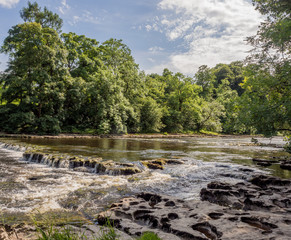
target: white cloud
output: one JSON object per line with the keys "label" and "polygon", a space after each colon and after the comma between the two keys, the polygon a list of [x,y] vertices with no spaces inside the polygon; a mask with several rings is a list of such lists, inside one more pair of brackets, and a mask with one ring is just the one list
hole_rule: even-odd
{"label": "white cloud", "polygon": [[[249,1],[245,0],[205,0],[201,1],[191,0],[161,0],[158,7],[162,14],[159,19],[158,27],[149,29],[164,32],[168,40],[174,42],[178,40],[183,42],[187,49],[182,52],[177,52],[172,54],[169,59],[168,67],[175,71],[180,71],[186,74],[191,74],[195,73],[200,65],[204,64],[211,66],[221,62],[228,63],[232,61],[244,59],[250,47],[246,45],[244,39],[248,36],[256,35],[257,27],[262,19],[261,15],[256,11]],[[156,19],[153,23],[157,25]],[[156,70],[159,67],[155,66]]]}
{"label": "white cloud", "polygon": [[147,50],[149,50],[151,54],[158,54],[164,50],[164,48],[156,46],[152,47],[151,47]]}
{"label": "white cloud", "polygon": [[148,58],[146,59],[152,63],[156,62],[155,61],[153,58]]}
{"label": "white cloud", "polygon": [[148,25],[145,26],[146,30],[149,31],[152,29],[152,26],[148,24]]}
{"label": "white cloud", "polygon": [[0,0],[0,6],[7,8],[11,8],[15,6],[19,1],[20,0]]}
{"label": "white cloud", "polygon": [[101,23],[99,18],[95,16],[89,11],[85,10],[86,11],[83,11],[82,15],[78,16],[73,16],[72,20],[70,21],[69,22],[70,25],[74,25],[78,23],[79,22],[84,22],[88,23],[99,24]]}
{"label": "white cloud", "polygon": [[62,0],[61,2],[61,6],[57,9],[59,10],[61,14],[65,14],[65,13],[69,8],[70,10],[70,6],[68,5],[66,0]]}

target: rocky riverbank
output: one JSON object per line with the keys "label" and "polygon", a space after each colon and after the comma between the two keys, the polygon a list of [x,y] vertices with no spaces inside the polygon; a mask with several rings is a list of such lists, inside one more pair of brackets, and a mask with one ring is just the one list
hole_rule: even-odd
{"label": "rocky riverbank", "polygon": [[150,193],[141,193],[133,197],[121,199],[120,201],[113,204],[108,211],[101,213],[97,219],[99,224],[104,224],[108,217],[117,228],[131,235],[139,235],[146,231],[153,231],[162,236],[166,236],[166,240],[187,239],[204,240],[211,239],[290,239],[291,235],[291,184],[290,180],[283,180],[279,178],[262,175],[260,175],[247,182],[241,182],[234,185],[220,182],[212,182],[208,184],[207,188],[203,188],[200,193],[201,201],[185,201],[167,196]]}
{"label": "rocky riverbank", "polygon": [[[150,151],[142,149],[144,155],[137,161],[132,161],[125,158],[120,161],[108,160],[112,152],[102,159],[98,154],[103,152],[92,148],[96,145],[86,147],[86,151],[91,151],[95,154],[83,156],[84,148],[80,147],[81,151],[77,153],[59,151],[60,148],[49,148],[37,143],[42,139],[23,141],[8,140],[4,139],[1,145],[3,151],[0,165],[4,183],[0,186],[2,205],[6,210],[6,218],[12,219],[15,210],[21,209],[24,215],[32,209],[40,209],[44,213],[51,208],[58,209],[65,214],[79,214],[85,222],[77,221],[83,225],[74,226],[75,231],[84,232],[86,219],[93,221],[89,228],[98,228],[110,218],[115,227],[123,232],[126,240],[134,238],[146,231],[156,232],[163,240],[194,239],[288,239],[290,234],[290,201],[291,197],[290,181],[259,174],[268,174],[258,169],[224,162],[214,158],[209,158],[214,162],[198,161],[195,154],[201,150],[207,152],[212,148],[196,148],[196,144],[189,144],[192,140],[188,139],[181,151],[176,151],[175,145],[180,144],[182,140],[135,140],[138,144],[143,143],[156,142],[169,145],[164,145],[164,155],[156,155],[156,149],[151,145]],[[33,228],[19,223],[25,222],[22,217],[15,226],[6,222],[0,225],[0,239],[32,239],[36,232]],[[279,163],[288,167],[290,156],[281,154],[275,155],[276,149],[272,148],[273,153],[250,156],[247,161],[260,167],[267,164],[277,168],[285,173],[289,171],[279,167]],[[238,147],[254,150],[261,148],[257,145],[249,147],[249,141],[231,141],[218,138],[216,144],[220,141],[218,156],[225,160],[228,155],[221,153],[222,149],[228,146],[231,152]],[[113,145],[108,144],[108,139],[104,139],[111,152]],[[125,140],[109,140],[120,143]],[[170,154],[165,150],[168,146],[171,150]],[[190,146],[196,150],[188,152]],[[119,148],[117,154],[124,154]],[[204,138],[208,144],[210,138]],[[57,138],[57,144],[63,143]],[[108,211],[101,212],[111,206]],[[66,221],[67,224],[76,221]],[[81,144],[83,139],[76,142]]]}
{"label": "rocky riverbank", "polygon": [[[68,226],[77,233],[85,233],[88,239],[93,239],[100,234],[100,225],[105,225],[110,220],[111,224],[115,226],[119,239],[126,240],[133,239],[145,232],[149,231],[157,233],[162,240],[206,240],[227,239],[231,240],[248,239],[275,239],[286,240],[290,239],[291,233],[291,181],[264,175],[259,175],[246,182],[242,182],[235,184],[231,184],[220,182],[212,182],[208,184],[206,188],[200,190],[201,201],[187,201],[172,197],[158,194],[144,192],[131,197],[124,198],[117,202],[111,205],[110,209],[98,215],[95,221],[99,225]],[[6,240],[17,239],[37,239],[36,228],[21,224],[16,226],[0,225],[0,239]]]}

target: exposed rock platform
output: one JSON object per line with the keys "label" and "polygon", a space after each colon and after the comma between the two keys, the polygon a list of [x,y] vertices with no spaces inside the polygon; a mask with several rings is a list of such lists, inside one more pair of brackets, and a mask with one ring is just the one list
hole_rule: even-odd
{"label": "exposed rock platform", "polygon": [[247,182],[243,182],[233,185],[220,182],[212,182],[208,184],[207,188],[202,189],[200,194],[202,201],[186,201],[167,196],[150,193],[142,193],[135,196],[123,199],[111,206],[109,210],[100,214],[97,219],[99,224],[104,224],[108,217],[116,227],[130,235],[141,235],[143,232],[150,231],[156,232],[164,240],[188,239],[201,240],[212,239],[291,239],[291,184],[290,180],[284,180],[274,177],[260,175]]}

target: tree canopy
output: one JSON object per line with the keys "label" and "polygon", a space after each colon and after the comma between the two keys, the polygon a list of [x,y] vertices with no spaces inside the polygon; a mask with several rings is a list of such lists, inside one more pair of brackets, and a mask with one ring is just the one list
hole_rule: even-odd
{"label": "tree canopy", "polygon": [[0,75],[0,131],[18,133],[56,134],[63,132],[81,132],[103,134],[113,133],[162,132],[187,132],[212,131],[228,133],[261,133],[269,136],[290,131],[291,125],[291,106],[290,37],[291,33],[290,12],[290,1],[252,0],[256,9],[266,16],[266,20],[260,25],[257,35],[247,38],[248,43],[253,46],[253,51],[245,61],[236,61],[228,64],[220,63],[213,67],[202,65],[192,77],[164,69],[162,74],[146,74],[140,70],[132,55],[129,47],[120,40],[111,38],[102,43],[95,39],[73,33],[62,33],[62,19],[56,14],[50,11],[46,7],[42,9],[35,1],[20,11],[23,22],[11,27],[0,51],[9,56],[8,68]]}

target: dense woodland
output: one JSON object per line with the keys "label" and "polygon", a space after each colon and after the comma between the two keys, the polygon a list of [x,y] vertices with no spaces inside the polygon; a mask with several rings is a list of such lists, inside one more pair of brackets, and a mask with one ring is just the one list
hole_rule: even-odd
{"label": "dense woodland", "polygon": [[246,60],[225,64],[221,63],[212,68],[203,64],[193,76],[188,76],[165,69],[162,74],[145,74],[135,62],[130,50],[121,40],[110,39],[102,43],[82,35],[62,32],[62,19],[46,8],[42,9],[35,3],[30,3],[20,12],[23,22],[11,28],[1,48],[1,52],[9,55],[8,67],[0,76],[0,131],[10,133],[35,133],[40,134],[77,133],[114,134],[125,133],[143,133],[164,132],[173,133],[208,131],[242,134],[257,133],[272,136],[280,132],[286,135],[290,134],[291,126],[291,81],[290,64],[291,2],[287,0],[253,0],[256,9],[266,16],[265,22],[261,23],[257,35],[248,37],[247,42],[254,48]]}

